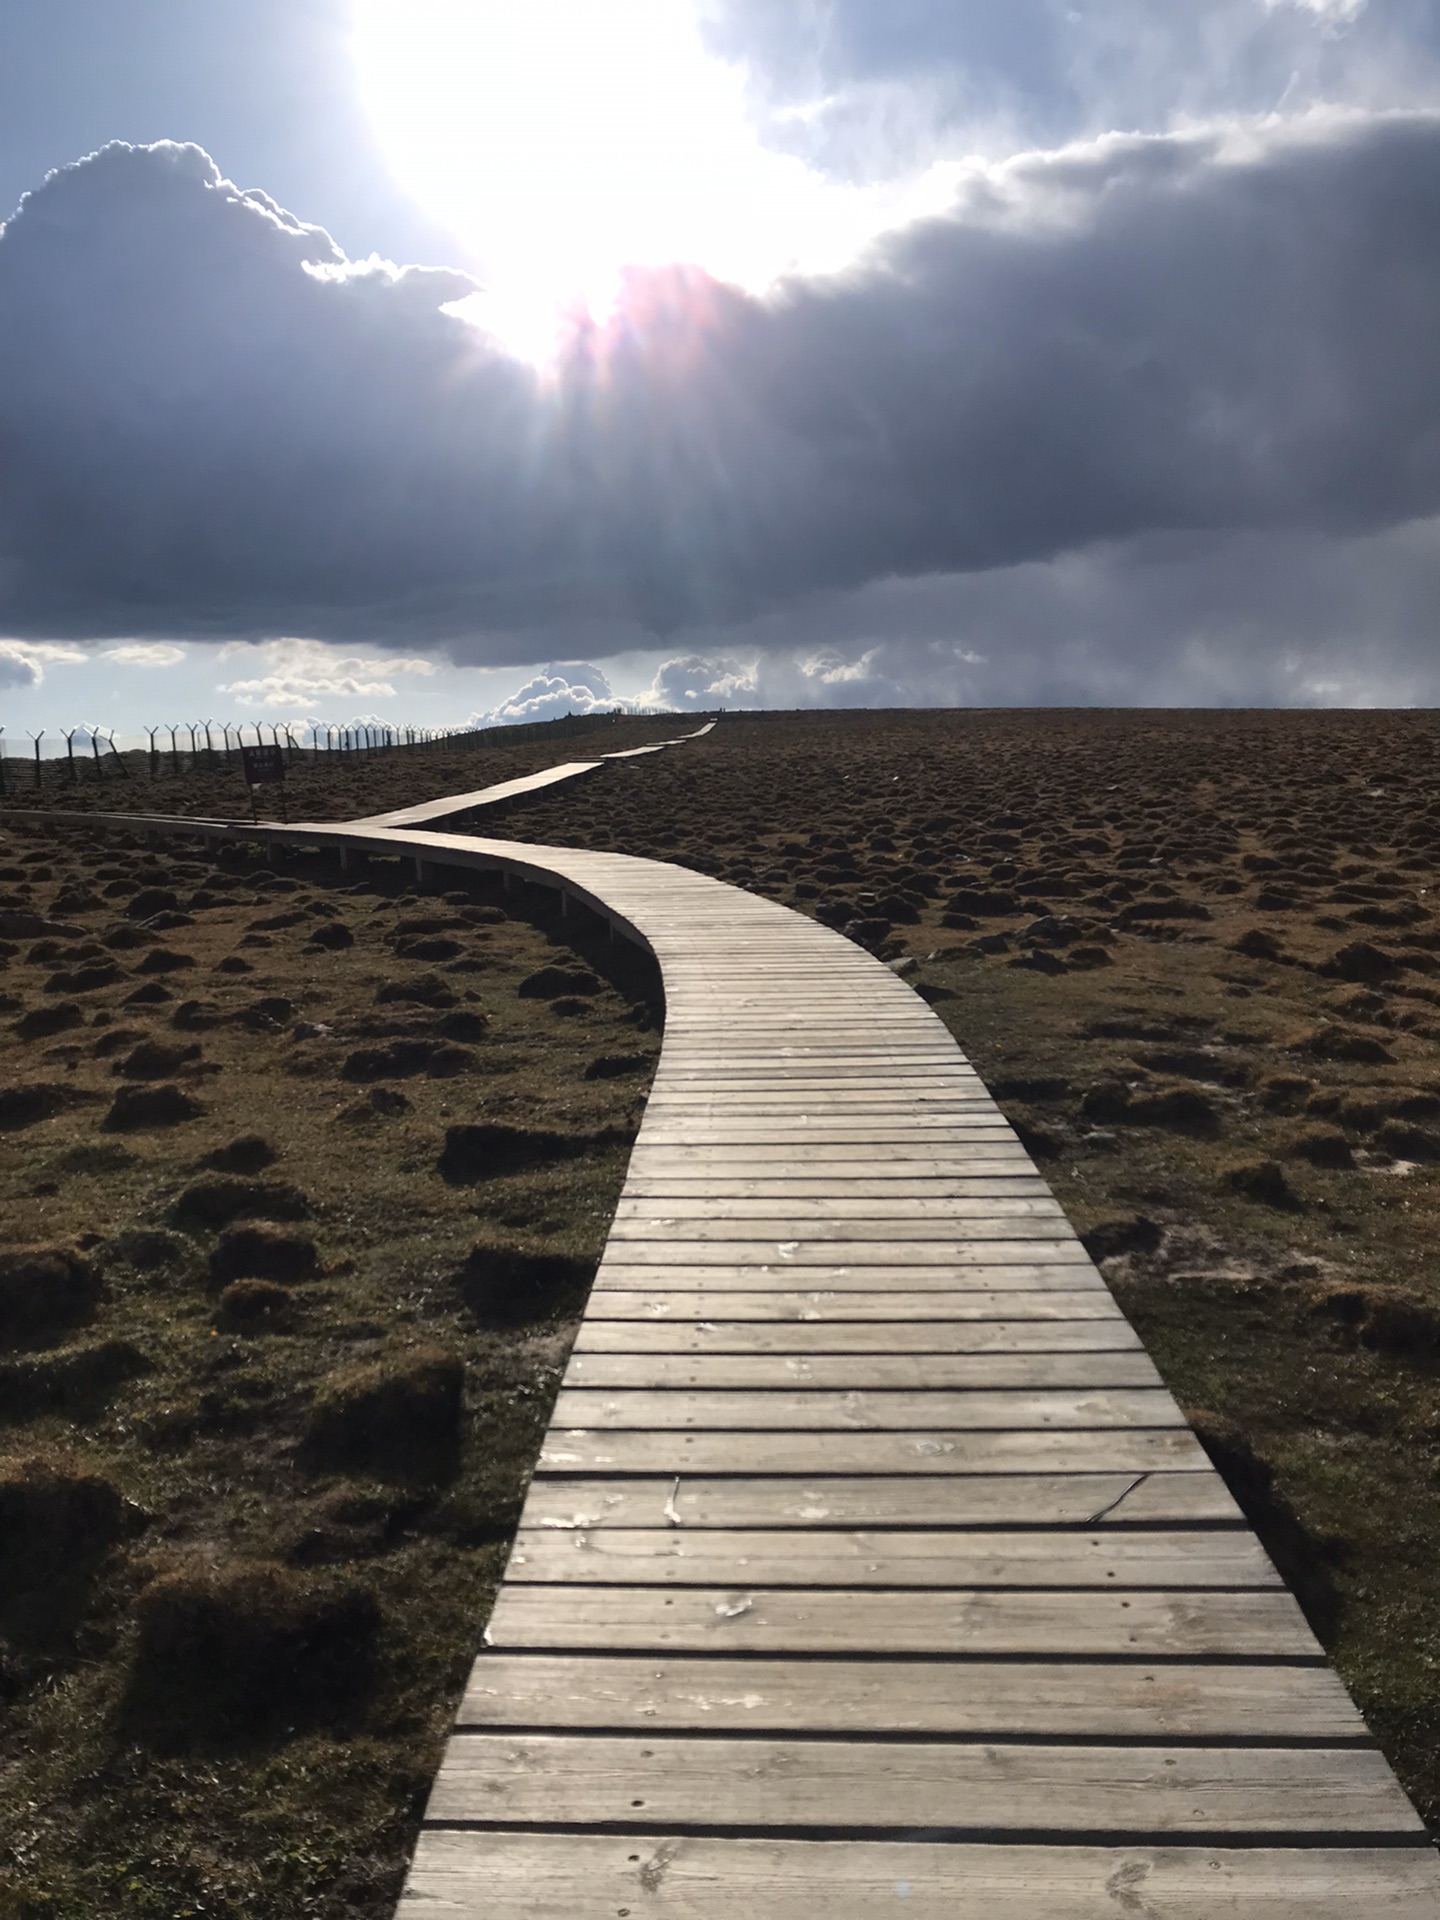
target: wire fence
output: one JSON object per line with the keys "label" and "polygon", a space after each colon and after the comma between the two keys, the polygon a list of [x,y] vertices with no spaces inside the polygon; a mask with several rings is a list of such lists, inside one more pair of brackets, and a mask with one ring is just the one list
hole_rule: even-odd
{"label": "wire fence", "polygon": [[188,774],[220,774],[240,768],[242,747],[258,745],[278,747],[291,763],[321,764],[324,756],[363,757],[564,738],[608,727],[625,717],[664,717],[670,710],[660,708],[619,709],[568,715],[548,721],[446,729],[404,727],[372,722],[291,724],[259,721],[163,723],[130,735],[95,725],[26,733],[27,747],[0,727],[0,794],[84,780],[164,779]]}

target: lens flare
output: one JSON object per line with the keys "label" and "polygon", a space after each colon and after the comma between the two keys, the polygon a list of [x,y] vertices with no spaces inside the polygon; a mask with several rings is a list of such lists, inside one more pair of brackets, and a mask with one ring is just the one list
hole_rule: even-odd
{"label": "lens flare", "polygon": [[746,117],[744,73],[707,53],[695,17],[682,0],[354,0],[353,45],[362,96],[390,165],[405,188],[457,237],[487,290],[459,308],[529,358],[543,358],[578,312],[603,322],[613,308],[627,267],[686,263],[753,290],[791,271],[823,271],[849,260],[896,211],[894,188],[849,186],[825,179],[797,158],[765,148]]}

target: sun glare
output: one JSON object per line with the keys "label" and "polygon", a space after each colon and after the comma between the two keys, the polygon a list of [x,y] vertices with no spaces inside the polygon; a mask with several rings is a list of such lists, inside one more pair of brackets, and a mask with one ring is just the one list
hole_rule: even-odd
{"label": "sun glare", "polygon": [[562,317],[583,308],[600,321],[611,311],[626,266],[687,263],[754,290],[795,269],[823,270],[847,260],[884,219],[886,194],[830,183],[798,159],[765,149],[745,117],[743,74],[708,55],[686,0],[354,0],[355,50],[363,98],[398,180],[464,245],[487,292],[461,304],[467,316],[528,358],[543,359],[558,337]]}

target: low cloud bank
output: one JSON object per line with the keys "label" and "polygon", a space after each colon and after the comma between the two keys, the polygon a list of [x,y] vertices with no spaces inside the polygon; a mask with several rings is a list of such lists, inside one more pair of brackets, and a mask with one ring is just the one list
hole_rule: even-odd
{"label": "low cloud bank", "polygon": [[[242,675],[216,684],[218,691],[229,694],[240,707],[276,709],[292,713],[309,712],[319,704],[340,699],[395,698],[397,693],[396,681],[403,676],[433,676],[434,662],[422,657],[408,658],[398,655],[361,656],[308,639],[285,639],[254,645],[232,641],[219,650],[220,661],[256,665],[265,670],[251,676]],[[346,724],[374,724],[373,717]]]}

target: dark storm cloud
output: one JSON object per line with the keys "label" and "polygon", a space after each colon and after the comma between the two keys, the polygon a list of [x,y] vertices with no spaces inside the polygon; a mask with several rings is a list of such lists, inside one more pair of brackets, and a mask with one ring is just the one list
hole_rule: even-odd
{"label": "dark storm cloud", "polygon": [[743,624],[689,631],[686,653],[662,663],[642,703],[663,699],[681,707],[1126,705],[1440,705],[1440,657],[1435,644],[1435,608],[1440,602],[1440,519],[1342,539],[1302,533],[1158,536],[980,573],[882,581],[845,593],[817,594]]}
{"label": "dark storm cloud", "polygon": [[23,635],[303,634],[439,643],[471,661],[541,659],[555,653],[555,623],[580,613],[620,637],[753,620],[789,602],[898,577],[989,574],[1161,536],[1362,535],[1440,511],[1440,117],[1414,114],[1173,137],[1117,137],[973,174],[951,213],[896,234],[847,275],[791,284],[763,303],[684,272],[637,279],[622,329],[581,346],[552,388],[438,309],[471,289],[462,275],[350,265],[325,233],[226,183],[197,148],[113,149],[50,179],[0,235],[0,630]]}

